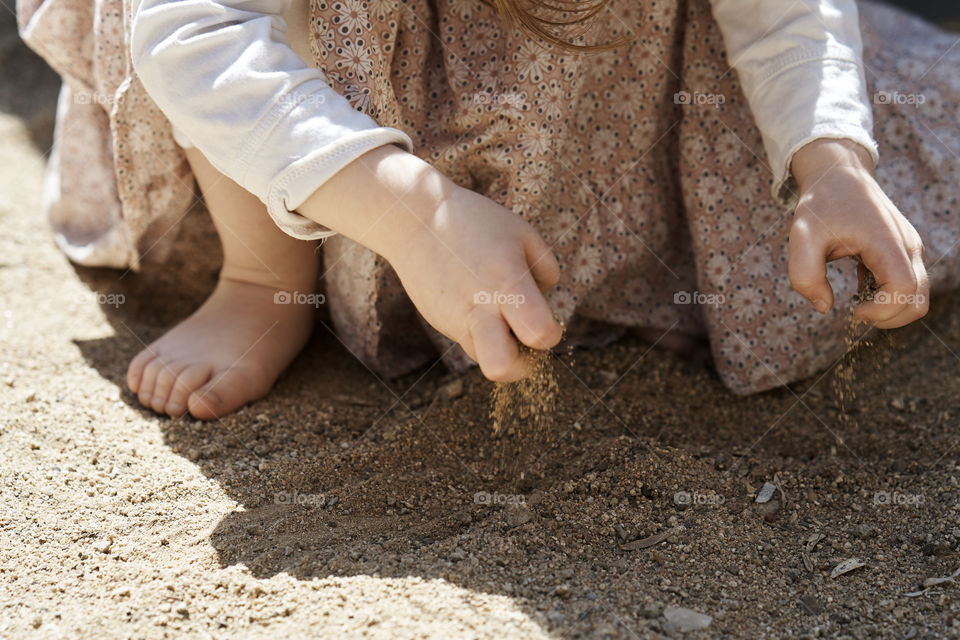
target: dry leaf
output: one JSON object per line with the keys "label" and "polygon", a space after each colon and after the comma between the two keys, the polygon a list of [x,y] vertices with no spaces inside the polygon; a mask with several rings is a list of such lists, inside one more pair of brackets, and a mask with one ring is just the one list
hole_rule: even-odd
{"label": "dry leaf", "polygon": [[836,566],[831,572],[830,577],[833,579],[862,567],[866,564],[858,558],[850,558],[843,561]]}
{"label": "dry leaf", "polygon": [[633,541],[629,543],[620,545],[621,549],[628,551],[639,550],[653,546],[682,531],[683,527],[679,525],[672,528],[651,536]]}

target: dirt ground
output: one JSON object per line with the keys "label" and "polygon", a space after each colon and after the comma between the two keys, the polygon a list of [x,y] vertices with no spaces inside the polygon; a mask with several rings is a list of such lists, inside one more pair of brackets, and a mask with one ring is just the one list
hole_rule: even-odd
{"label": "dirt ground", "polygon": [[[182,252],[140,274],[75,268],[56,250],[40,213],[40,190],[57,80],[23,52],[4,29],[0,39],[0,586],[0,638],[322,637],[339,638],[590,638],[727,637],[931,638],[960,636],[960,605],[953,581],[928,582],[960,569],[958,422],[960,415],[960,296],[936,299],[929,317],[909,328],[876,337],[838,381],[833,372],[749,399],[730,396],[707,365],[689,363],[634,339],[553,358],[559,388],[554,422],[534,431],[526,421],[495,436],[489,414],[492,385],[475,372],[456,377],[436,366],[399,380],[381,381],[343,350],[321,316],[316,337],[267,399],[216,423],[164,419],[140,408],[122,383],[126,365],[143,345],[194,308],[215,283],[216,257],[188,267]],[[210,226],[198,209],[181,226],[190,243],[213,242]],[[769,502],[755,502],[766,482],[778,487]]]}

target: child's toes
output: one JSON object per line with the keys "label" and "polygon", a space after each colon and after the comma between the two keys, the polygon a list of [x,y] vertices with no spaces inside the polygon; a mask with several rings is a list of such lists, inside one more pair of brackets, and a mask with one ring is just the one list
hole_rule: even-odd
{"label": "child's toes", "polygon": [[263,396],[270,388],[259,389],[241,369],[232,368],[217,374],[205,385],[189,397],[188,404],[190,413],[195,417],[202,420],[210,420],[234,411],[246,404]]}
{"label": "child's toes", "polygon": [[184,414],[188,408],[188,400],[193,392],[208,382],[212,373],[212,367],[208,365],[192,365],[181,370],[177,376],[166,402],[164,412],[172,416],[177,417]]}
{"label": "child's toes", "polygon": [[137,392],[138,400],[144,407],[151,408],[153,399],[153,393],[155,388],[158,375],[162,369],[166,366],[158,356],[149,361],[144,368],[140,380],[139,387]]}
{"label": "child's toes", "polygon": [[144,371],[148,363],[158,355],[149,348],[143,350],[133,359],[128,367],[127,376],[127,383],[128,387],[134,394],[138,394],[142,381]]}
{"label": "child's toes", "polygon": [[168,399],[179,374],[187,365],[180,364],[160,368],[156,376],[152,397],[149,406],[158,413],[164,413]]}

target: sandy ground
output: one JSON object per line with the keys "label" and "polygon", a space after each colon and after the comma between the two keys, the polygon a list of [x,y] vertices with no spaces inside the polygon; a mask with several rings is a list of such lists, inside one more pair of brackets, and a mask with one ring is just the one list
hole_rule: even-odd
{"label": "sandy ground", "polygon": [[[853,377],[841,379],[847,412],[841,414],[833,372],[759,397],[732,398],[707,366],[685,362],[635,340],[553,359],[560,390],[553,426],[533,432],[524,425],[494,436],[489,415],[491,386],[475,372],[457,378],[436,367],[394,382],[379,380],[342,349],[321,316],[316,337],[270,397],[217,423],[165,419],[141,409],[121,383],[127,362],[143,345],[193,309],[215,282],[216,258],[187,268],[182,251],[139,274],[74,268],[56,249],[38,209],[56,80],[27,58],[6,35],[0,38],[0,535],[0,638],[239,637],[651,638],[681,635],[684,622],[707,622],[674,606],[712,617],[693,637],[931,638],[960,636],[957,585],[924,581],[953,574],[960,566],[958,434],[960,367],[960,297],[937,299],[927,320],[878,339],[851,362]],[[198,209],[183,224],[181,246],[213,243],[210,227]],[[754,502],[767,481],[779,487],[768,503]],[[833,577],[852,558],[864,565]]]}

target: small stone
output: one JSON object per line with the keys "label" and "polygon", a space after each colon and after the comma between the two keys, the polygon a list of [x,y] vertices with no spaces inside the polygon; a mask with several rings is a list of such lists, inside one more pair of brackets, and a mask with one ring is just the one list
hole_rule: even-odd
{"label": "small stone", "polygon": [[554,591],[555,595],[562,598],[569,598],[571,594],[571,590],[569,584],[561,584],[556,587]]}
{"label": "small stone", "polygon": [[780,504],[778,500],[771,500],[768,502],[757,505],[757,511],[763,518],[766,522],[771,523],[776,520],[776,515],[780,507]]}
{"label": "small stone", "polygon": [[93,546],[95,550],[101,553],[107,553],[110,549],[112,545],[112,540],[107,538],[96,541]]}
{"label": "small stone", "polygon": [[868,539],[877,536],[877,530],[874,526],[867,524],[860,524],[855,528],[853,533],[857,538],[862,539]]}
{"label": "small stone", "polygon": [[756,503],[761,504],[769,502],[773,496],[777,489],[776,485],[770,482],[765,482],[761,489],[758,493],[755,500]]}
{"label": "small stone", "polygon": [[448,402],[457,398],[463,394],[464,389],[463,378],[458,378],[445,384],[437,389],[436,398],[441,401],[446,401]]}
{"label": "small stone", "polygon": [[531,520],[533,516],[532,511],[526,505],[516,504],[511,504],[506,507],[504,518],[508,526],[513,527],[519,526],[525,524]]}
{"label": "small stone", "polygon": [[663,611],[662,606],[656,603],[647,603],[641,608],[640,613],[643,617],[650,619],[654,619],[659,617]]}
{"label": "small stone", "polygon": [[712,621],[712,617],[688,608],[669,606],[663,610],[663,616],[666,621],[663,626],[666,631],[678,631],[683,632],[704,629],[708,627]]}
{"label": "small stone", "polygon": [[31,625],[34,629],[38,629],[42,626],[43,622],[42,616],[38,615],[37,615],[31,620]]}

